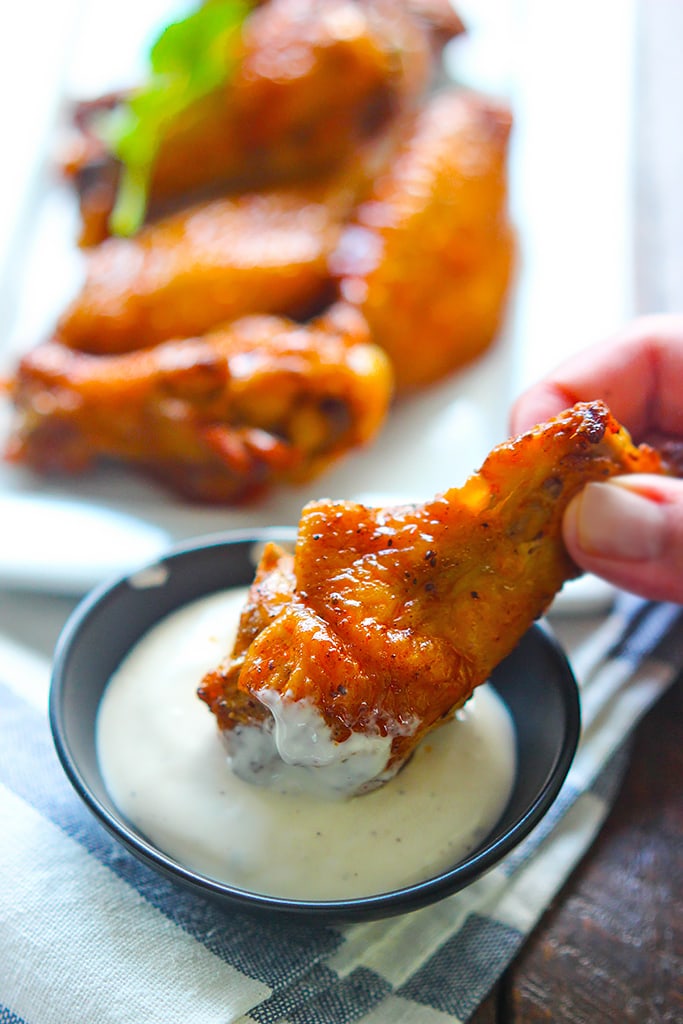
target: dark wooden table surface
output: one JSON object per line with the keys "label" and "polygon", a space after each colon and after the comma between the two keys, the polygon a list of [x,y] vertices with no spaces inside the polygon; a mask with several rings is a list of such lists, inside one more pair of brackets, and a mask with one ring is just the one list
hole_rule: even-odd
{"label": "dark wooden table surface", "polygon": [[613,810],[592,848],[546,912],[517,959],[489,998],[472,1019],[473,1024],[599,1024],[606,1021],[625,1024],[681,1024],[683,1011],[683,678],[651,710],[637,731],[629,768]]}
{"label": "dark wooden table surface", "polygon": [[[638,726],[627,775],[616,803],[597,841],[548,909],[507,974],[472,1019],[472,1024],[602,1024],[681,1024],[683,1020],[683,678],[679,680]],[[640,0],[638,11],[637,131],[636,136],[636,294],[639,311],[683,311],[683,4],[678,0]]]}

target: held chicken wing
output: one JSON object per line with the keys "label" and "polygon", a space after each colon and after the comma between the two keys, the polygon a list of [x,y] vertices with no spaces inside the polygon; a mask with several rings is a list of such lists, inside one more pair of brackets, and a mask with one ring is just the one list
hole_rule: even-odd
{"label": "held chicken wing", "polygon": [[413,129],[386,174],[378,176],[372,193],[345,230],[330,263],[345,300],[358,305],[369,323],[375,341],[387,351],[394,365],[398,389],[410,389],[431,383],[476,357],[493,341],[501,323],[514,263],[515,239],[508,217],[506,193],[506,159],[511,120],[508,109],[489,99],[461,89],[435,95],[418,115]]}
{"label": "held chicken wing", "polygon": [[[401,0],[270,0],[253,10],[243,26],[236,67],[223,86],[200,98],[168,126],[155,158],[150,186],[152,211],[212,187],[233,188],[304,179],[331,171],[367,146],[372,150],[377,137],[415,103],[424,91],[431,75],[430,26],[434,26],[440,40],[462,29],[457,18],[447,19],[437,3],[431,10],[423,0],[414,0],[421,12],[415,16]],[[116,98],[105,98],[100,105],[86,105],[79,113],[80,130],[65,165],[80,194],[84,243],[99,242],[107,232],[107,222],[115,200],[119,177],[117,164],[98,137],[95,127],[103,107],[116,105]]]}
{"label": "held chicken wing", "polygon": [[562,541],[561,520],[569,500],[588,482],[620,473],[664,471],[661,456],[646,446],[636,447],[601,402],[577,405],[555,419],[497,447],[462,488],[451,490],[422,505],[378,509],[348,502],[319,501],[303,510],[293,556],[272,545],[267,547],[244,609],[233,653],[202,682],[198,695],[211,707],[226,738],[236,773],[257,782],[277,778],[283,761],[316,775],[322,789],[361,793],[391,778],[427,732],[450,716],[513,648],[567,579],[578,573]]}
{"label": "held chicken wing", "polygon": [[391,375],[385,355],[368,341],[366,326],[355,310],[338,305],[307,327],[265,315],[246,318],[204,337],[164,343],[152,349],[116,356],[96,356],[76,352],[54,341],[38,347],[22,360],[12,387],[16,413],[6,457],[40,472],[80,473],[102,458],[121,460],[139,468],[190,498],[219,503],[245,502],[277,482],[299,482],[312,477],[344,452],[371,439],[382,424],[391,392]]}
{"label": "held chicken wing", "polygon": [[323,304],[329,285],[328,256],[339,237],[343,219],[353,201],[353,182],[347,181],[246,193],[202,203],[148,226],[132,239],[110,238],[88,254],[86,276],[82,289],[60,319],[57,332],[61,341],[70,347],[97,354],[122,353],[170,339],[199,335],[227,321],[255,313],[304,317]]}

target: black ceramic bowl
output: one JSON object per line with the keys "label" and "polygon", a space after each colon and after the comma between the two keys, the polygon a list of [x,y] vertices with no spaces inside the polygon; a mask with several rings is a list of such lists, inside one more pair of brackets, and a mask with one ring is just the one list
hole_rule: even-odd
{"label": "black ceramic bowl", "polygon": [[159,562],[92,593],[76,609],[64,629],[56,650],[50,699],[50,722],[57,751],[70,782],[97,818],[133,854],[180,885],[229,907],[264,913],[287,912],[327,920],[371,919],[406,912],[443,898],[473,882],[519,843],[544,815],[559,792],[575,751],[580,727],[577,687],[567,662],[556,642],[541,628],[534,625],[515,650],[494,672],[491,682],[507,704],[515,724],[517,743],[517,775],[507,807],[490,834],[463,860],[429,880],[385,893],[364,898],[329,901],[298,901],[250,893],[200,875],[158,849],[124,819],[108,795],[99,770],[95,746],[95,723],[99,702],[109,678],[131,647],[158,620],[187,602],[222,589],[249,584],[264,540],[292,540],[293,532],[280,529],[222,535],[173,550]]}

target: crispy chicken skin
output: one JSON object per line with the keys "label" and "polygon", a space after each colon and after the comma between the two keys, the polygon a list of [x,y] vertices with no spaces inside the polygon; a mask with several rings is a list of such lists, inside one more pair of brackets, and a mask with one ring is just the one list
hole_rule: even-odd
{"label": "crispy chicken skin", "polygon": [[168,340],[201,334],[225,322],[257,312],[301,317],[321,306],[329,288],[328,257],[339,237],[343,219],[353,203],[354,182],[346,180],[240,194],[195,205],[146,227],[133,239],[110,238],[87,254],[85,284],[60,319],[57,332],[62,343],[89,353],[122,353]]}
{"label": "crispy chicken skin", "polygon": [[[420,13],[415,15],[399,0],[271,0],[256,8],[244,24],[237,68],[225,86],[200,99],[171,126],[156,157],[151,185],[152,209],[210,187],[231,188],[309,178],[337,167],[372,140],[416,103],[430,80],[432,68],[430,33],[442,41],[462,28],[457,17],[449,19],[439,3],[414,0]],[[91,105],[79,111],[80,130],[64,166],[80,191],[84,244],[99,242],[105,234],[117,187],[117,165],[87,125],[98,107]],[[116,103],[104,97],[102,105]]]}
{"label": "crispy chicken skin", "polygon": [[347,502],[318,501],[304,508],[293,557],[271,545],[266,549],[242,617],[234,650],[219,668],[205,677],[198,694],[210,705],[230,743],[230,730],[250,723],[263,726],[269,717],[259,698],[275,690],[286,702],[313,702],[340,746],[355,732],[392,736],[388,773],[401,766],[424,735],[454,712],[512,649],[566,581],[578,573],[562,541],[561,520],[570,498],[588,482],[627,472],[662,472],[661,456],[646,446],[637,447],[601,402],[577,405],[557,418],[495,448],[477,473],[464,484],[422,505],[378,509]]}
{"label": "crispy chicken skin", "polygon": [[125,461],[147,472],[187,497],[208,502],[233,503],[250,499],[277,482],[300,482],[310,478],[350,448],[370,440],[383,422],[391,392],[391,373],[384,353],[369,343],[366,326],[356,311],[338,304],[317,321],[302,326],[276,317],[253,316],[201,337],[164,343],[154,348],[123,355],[97,356],[76,352],[54,341],[38,347],[22,359],[12,386],[15,418],[6,457],[40,472],[80,473],[102,457]]}
{"label": "crispy chicken skin", "polygon": [[398,388],[405,390],[429,384],[473,359],[488,347],[499,330],[513,271],[515,243],[507,212],[506,159],[511,117],[508,109],[495,101],[461,89],[437,93],[418,115],[414,127],[386,173],[377,177],[370,198],[359,207],[330,262],[344,298],[362,309],[376,341],[388,352],[394,366]]}

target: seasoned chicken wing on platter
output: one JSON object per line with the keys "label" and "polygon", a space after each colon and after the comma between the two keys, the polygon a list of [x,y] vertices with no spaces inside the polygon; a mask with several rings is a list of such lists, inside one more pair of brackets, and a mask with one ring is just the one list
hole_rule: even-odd
{"label": "seasoned chicken wing on platter", "polygon": [[376,177],[371,193],[355,212],[330,260],[342,296],[362,310],[376,341],[387,351],[393,364],[398,388],[404,390],[429,385],[479,356],[494,341],[503,318],[514,265],[515,241],[507,209],[507,153],[511,122],[510,110],[504,104],[460,88],[436,93],[420,111],[386,172]]}
{"label": "seasoned chicken wing on platter", "polygon": [[267,783],[284,762],[316,777],[322,789],[349,794],[366,792],[393,777],[428,733],[455,713],[544,611],[565,581],[579,574],[562,541],[561,522],[568,501],[588,482],[624,473],[668,471],[659,454],[647,446],[636,446],[602,403],[578,404],[557,418],[495,448],[463,487],[452,489],[423,504],[383,508],[342,501],[316,501],[304,507],[293,555],[271,544],[266,548],[243,612],[234,648],[219,667],[205,676],[198,694],[212,708],[227,743],[235,772],[255,782]]}
{"label": "seasoned chicken wing on platter", "polygon": [[165,342],[155,347],[119,355],[97,356],[73,350],[55,341],[41,345],[23,357],[12,384],[15,414],[6,457],[42,473],[80,473],[100,459],[115,459],[139,468],[186,496],[208,502],[243,502],[277,483],[306,481],[350,448],[370,441],[383,422],[391,393],[391,372],[385,354],[369,341],[366,325],[355,310],[340,304],[306,326],[277,317],[257,316],[245,318],[201,337]]}
{"label": "seasoned chicken wing on platter", "polygon": [[171,339],[198,335],[228,321],[257,312],[302,317],[323,305],[330,294],[328,259],[340,237],[344,216],[349,214],[354,198],[354,183],[349,179],[239,194],[194,205],[146,227],[133,238],[111,238],[87,253],[85,284],[58,321],[57,333],[64,344],[83,351],[104,354],[131,351]]}

